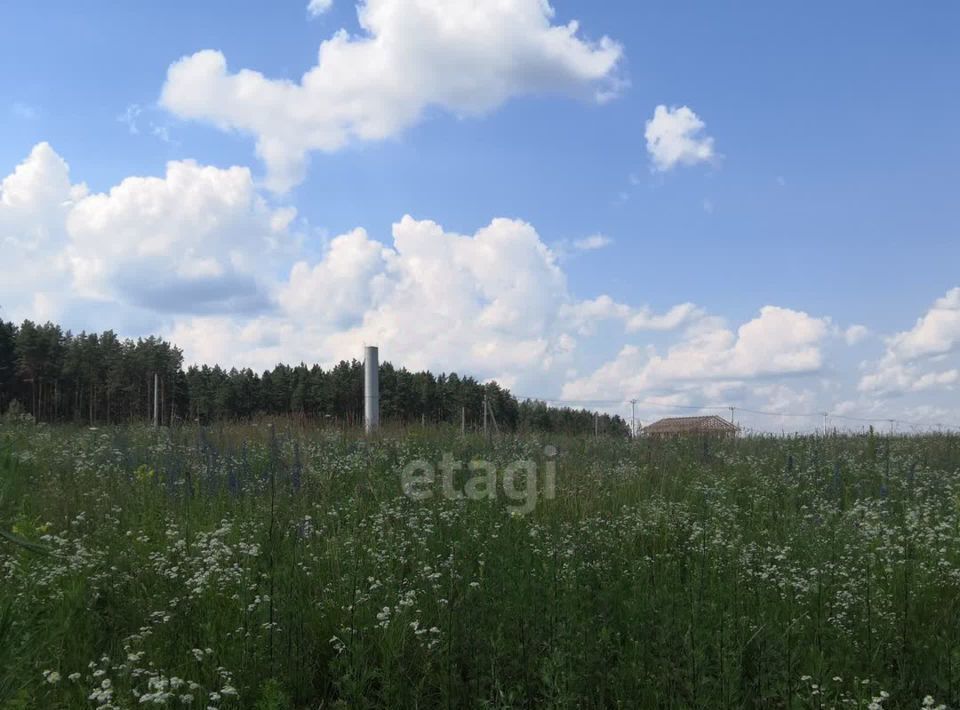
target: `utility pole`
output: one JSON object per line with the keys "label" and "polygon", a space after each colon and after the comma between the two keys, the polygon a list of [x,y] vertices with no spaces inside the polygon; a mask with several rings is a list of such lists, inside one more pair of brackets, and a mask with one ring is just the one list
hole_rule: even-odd
{"label": "utility pole", "polygon": [[825,438],[828,434],[828,412],[823,412],[824,430],[824,436]]}
{"label": "utility pole", "polygon": [[890,435],[894,437],[895,431],[895,421],[897,420],[891,419],[889,420],[890,428]]}
{"label": "utility pole", "polygon": [[159,427],[159,377],[157,371],[154,374],[154,396],[153,419],[154,427]]}
{"label": "utility pole", "polygon": [[735,425],[735,411],[736,407],[735,406],[731,406],[727,408],[730,410],[730,423]]}
{"label": "utility pole", "polygon": [[637,399],[631,399],[631,429],[632,437],[635,438],[636,436],[635,405],[637,401]]}
{"label": "utility pole", "polygon": [[598,419],[599,415],[595,412],[594,418],[595,430],[595,438],[598,438],[599,433],[598,426]]}
{"label": "utility pole", "polygon": [[487,400],[487,396],[488,395],[484,394],[483,399],[483,433],[485,440],[488,438],[487,415],[488,409]]}

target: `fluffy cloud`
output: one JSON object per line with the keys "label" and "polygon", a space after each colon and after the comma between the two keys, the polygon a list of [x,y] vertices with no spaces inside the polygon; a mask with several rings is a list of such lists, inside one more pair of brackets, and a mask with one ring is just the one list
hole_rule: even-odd
{"label": "fluffy cloud", "polygon": [[351,36],[343,29],[321,44],[317,63],[296,82],[269,78],[253,70],[229,71],[224,55],[215,50],[203,50],[170,65],[160,103],[179,117],[208,121],[223,129],[232,129],[255,135],[257,152],[268,167],[268,184],[275,190],[285,190],[302,180],[307,153],[314,150],[334,151],[354,140],[378,140],[393,136],[419,121],[426,107],[437,106],[459,115],[478,115],[490,111],[512,97],[527,94],[557,93],[575,95],[592,94],[598,101],[610,97],[618,86],[614,73],[622,54],[621,46],[605,36],[593,43],[580,37],[578,24],[553,25],[554,11],[546,0],[507,0],[479,4],[471,0],[366,0],[357,7],[362,36]]}
{"label": "fluffy cloud", "polygon": [[947,292],[944,297],[937,300],[924,316],[920,317],[912,329],[895,335],[889,343],[890,352],[902,360],[911,360],[938,355],[943,355],[954,352],[960,347],[960,287],[956,287]]}
{"label": "fluffy cloud", "polygon": [[673,306],[666,312],[662,314],[656,314],[646,307],[633,310],[627,319],[626,326],[627,332],[674,330],[703,316],[704,312],[694,304],[688,302]]}
{"label": "fluffy cloud", "polygon": [[42,252],[61,242],[63,218],[73,201],[83,198],[87,192],[85,186],[71,184],[68,164],[52,148],[48,143],[44,142],[36,145],[25,160],[0,182],[0,237],[6,247],[15,247]]}
{"label": "fluffy cloud", "polygon": [[323,257],[314,263],[296,262],[278,293],[279,313],[246,321],[216,317],[181,320],[171,335],[192,358],[264,367],[279,361],[316,360],[327,363],[356,356],[360,343],[378,343],[391,360],[412,367],[443,371],[458,369],[537,392],[537,387],[556,386],[579,355],[580,339],[592,334],[596,323],[613,320],[625,330],[670,330],[703,318],[703,312],[692,304],[681,304],[661,314],[617,303],[607,295],[581,301],[572,296],[556,257],[531,225],[520,220],[496,219],[471,235],[449,232],[437,223],[406,216],[394,225],[389,246],[372,239],[365,230],[357,229],[332,239]]}
{"label": "fluffy cloud", "polygon": [[[830,411],[855,383],[836,379],[837,361],[825,367],[827,346],[862,340],[865,329],[855,326],[842,330],[826,319],[782,307],[764,306],[755,317],[734,328],[690,302],[659,310],[617,301],[605,294],[583,300],[571,293],[556,249],[549,248],[533,226],[516,219],[496,219],[472,233],[459,234],[431,221],[402,217],[383,242],[360,227],[328,240],[320,257],[310,258],[292,224],[296,211],[273,204],[258,192],[248,169],[205,167],[190,161],[171,161],[162,176],[126,178],[105,193],[93,194],[72,179],[67,163],[47,144],[39,144],[0,184],[0,241],[4,262],[0,294],[4,318],[55,319],[72,328],[91,327],[89,313],[102,314],[96,327],[116,327],[126,336],[160,332],[183,346],[189,360],[267,368],[280,361],[330,362],[357,356],[363,343],[380,343],[386,359],[410,367],[461,371],[501,381],[522,394],[561,394],[576,401],[636,396],[662,404],[732,403],[772,411]],[[883,395],[922,392],[929,416],[945,420],[936,398],[960,383],[960,367],[954,358],[960,347],[960,288],[937,300],[911,329],[888,338],[885,355],[867,367],[859,385],[863,395],[842,411],[857,415],[908,418],[923,408],[881,406]],[[671,411],[663,407],[640,412],[644,417]],[[779,420],[759,418],[756,427]]]}
{"label": "fluffy cloud", "polygon": [[690,323],[704,316],[704,312],[693,303],[684,303],[673,306],[666,313],[658,314],[647,306],[635,308],[615,301],[609,296],[604,294],[595,298],[575,302],[565,307],[563,313],[568,322],[582,334],[589,334],[593,332],[596,325],[603,321],[622,321],[627,332],[649,331],[669,331]]}
{"label": "fluffy cloud", "polygon": [[0,234],[5,260],[2,298],[7,317],[57,318],[59,308],[79,299],[122,305],[160,313],[253,312],[270,308],[272,270],[296,247],[287,230],[295,211],[291,208],[272,208],[257,194],[249,171],[244,168],[217,169],[186,161],[169,163],[164,177],[129,177],[104,194],[89,194],[86,186],[71,184],[68,164],[46,143],[41,143],[0,185]]}
{"label": "fluffy cloud", "polygon": [[496,219],[470,235],[450,232],[437,223],[405,216],[393,226],[390,243],[381,243],[360,227],[330,240],[321,258],[308,261],[290,224],[296,213],[291,207],[274,207],[257,192],[248,169],[202,166],[190,161],[170,161],[163,176],[128,177],[106,192],[94,194],[71,182],[68,165],[49,145],[42,144],[1,183],[0,226],[11,274],[0,286],[6,317],[50,317],[75,328],[78,310],[102,312],[105,327],[119,325],[126,334],[139,335],[160,328],[184,347],[190,359],[269,367],[278,361],[332,362],[354,356],[363,342],[378,342],[397,363],[438,370],[458,369],[504,381],[553,388],[573,364],[584,338],[598,322],[613,320],[625,331],[675,329],[704,315],[692,304],[681,304],[661,313],[617,303],[605,295],[579,301],[570,292],[556,253],[547,246],[533,226],[520,220]]}
{"label": "fluffy cloud", "polygon": [[3,308],[2,316],[20,318],[30,315],[37,319],[52,316],[50,305],[69,280],[68,264],[62,253],[67,241],[65,218],[75,203],[86,195],[86,186],[71,184],[68,164],[46,143],[40,143],[33,148],[28,157],[0,182],[0,248],[3,264],[3,291],[0,295],[0,304]]}
{"label": "fluffy cloud", "polygon": [[198,165],[192,161],[170,161],[164,177],[129,177],[106,193],[85,196],[72,207],[66,220],[70,243],[67,251],[79,293],[92,298],[113,298],[155,311],[186,312],[230,311],[240,313],[268,308],[269,297],[262,273],[270,274],[270,256],[283,251],[287,225],[294,213],[287,209],[270,209],[256,192],[249,169],[237,167],[223,169]]}
{"label": "fluffy cloud", "polygon": [[851,346],[859,344],[871,335],[869,329],[862,325],[856,324],[848,327],[843,334],[846,343]]}
{"label": "fluffy cloud", "polygon": [[960,379],[960,371],[955,368],[946,370],[928,371],[914,364],[905,364],[885,357],[878,364],[874,371],[863,376],[859,384],[860,391],[880,395],[899,395],[938,388],[953,387]]}
{"label": "fluffy cloud", "polygon": [[[207,330],[215,329],[221,358],[232,350],[249,352],[252,345],[260,366],[276,358],[332,361],[356,356],[361,342],[378,342],[391,359],[409,367],[445,370],[456,367],[486,377],[517,379],[518,375],[534,377],[560,366],[573,346],[573,338],[566,332],[562,309],[570,302],[565,276],[532,226],[519,220],[497,219],[470,236],[448,232],[434,222],[405,217],[393,225],[390,247],[373,240],[361,228],[332,239],[323,258],[313,264],[302,261],[293,264],[288,281],[279,289],[277,299],[283,311],[275,318],[257,318],[253,325],[201,318],[180,324],[174,334],[190,354],[192,343],[209,349]],[[282,350],[271,350],[268,333],[283,333]]]}
{"label": "fluffy cloud", "polygon": [[563,396],[572,399],[601,399],[619,396],[625,398],[640,394],[669,395],[693,386],[701,390],[707,384],[735,387],[742,382],[764,378],[813,373],[820,369],[823,363],[822,346],[830,331],[830,319],[813,317],[803,312],[772,306],[764,306],[757,317],[740,326],[735,332],[727,328],[721,319],[703,316],[688,328],[683,338],[661,354],[653,347],[624,346],[615,358],[602,365],[588,376],[568,382],[563,388]]}
{"label": "fluffy cloud", "polygon": [[364,229],[358,228],[332,239],[325,258],[312,266],[300,260],[292,267],[288,282],[282,287],[279,298],[288,313],[307,320],[337,327],[351,327],[357,324],[371,305],[376,294],[387,287],[382,278],[391,253],[378,242],[370,239]]}
{"label": "fluffy cloud", "polygon": [[654,116],[646,122],[645,133],[646,145],[655,170],[663,172],[668,171],[679,165],[692,165],[703,162],[713,161],[716,157],[714,146],[714,139],[705,133],[705,123],[687,106],[669,108],[664,105],[658,105],[655,109]]}
{"label": "fluffy cloud", "polygon": [[329,11],[333,4],[333,0],[310,0],[307,7],[308,14],[312,17],[317,17]]}
{"label": "fluffy cloud", "polygon": [[926,390],[951,388],[960,381],[960,368],[956,367],[957,361],[956,355],[960,350],[960,287],[955,287],[934,302],[933,306],[918,319],[912,329],[895,334],[887,340],[887,348],[882,358],[868,366],[869,371],[861,378],[859,386],[860,391],[878,394],[901,394]]}

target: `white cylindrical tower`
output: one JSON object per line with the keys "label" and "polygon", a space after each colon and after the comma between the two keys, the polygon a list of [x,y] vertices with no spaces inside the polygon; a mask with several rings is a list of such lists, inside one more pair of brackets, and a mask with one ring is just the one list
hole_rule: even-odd
{"label": "white cylindrical tower", "polygon": [[364,360],[364,401],[365,429],[368,434],[375,432],[379,427],[379,371],[378,350],[377,346],[366,346]]}

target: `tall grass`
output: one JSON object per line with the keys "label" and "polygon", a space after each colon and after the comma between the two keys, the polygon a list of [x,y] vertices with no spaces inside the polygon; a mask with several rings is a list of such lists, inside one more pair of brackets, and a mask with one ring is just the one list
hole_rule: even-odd
{"label": "tall grass", "polygon": [[[0,538],[0,708],[138,707],[142,704],[186,708],[451,707],[638,707],[913,708],[960,702],[960,437],[896,438],[852,437],[640,442],[586,438],[461,439],[455,432],[411,431],[369,442],[352,435],[273,424],[174,429],[45,427],[9,421],[0,425],[0,526],[17,539]],[[401,491],[400,470],[413,459],[488,459],[501,467],[521,457],[545,467],[544,445],[557,445],[557,498],[540,500],[530,515],[511,514],[511,500],[410,500]]]}

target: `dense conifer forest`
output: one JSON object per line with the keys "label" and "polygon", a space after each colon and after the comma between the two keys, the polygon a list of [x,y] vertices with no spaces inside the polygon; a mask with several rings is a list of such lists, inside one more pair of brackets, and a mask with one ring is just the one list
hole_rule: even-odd
{"label": "dense conifer forest", "polygon": [[[151,419],[153,411],[153,382],[157,374],[160,424],[248,420],[263,415],[284,415],[340,426],[361,425],[363,408],[362,362],[344,360],[329,369],[303,363],[293,366],[281,364],[262,372],[208,365],[184,367],[182,350],[161,338],[122,339],[113,332],[74,334],[53,323],[39,324],[26,320],[20,326],[0,320],[0,413],[12,410],[32,415],[36,421],[114,424]],[[533,431],[569,433],[628,435],[629,428],[622,418],[585,410],[548,406],[543,401],[520,400],[495,382],[482,383],[469,376],[415,372],[384,362],[380,368],[381,418],[386,425],[439,424],[461,425],[461,416],[473,431],[482,424],[482,403],[485,395],[499,428],[506,431]]]}

